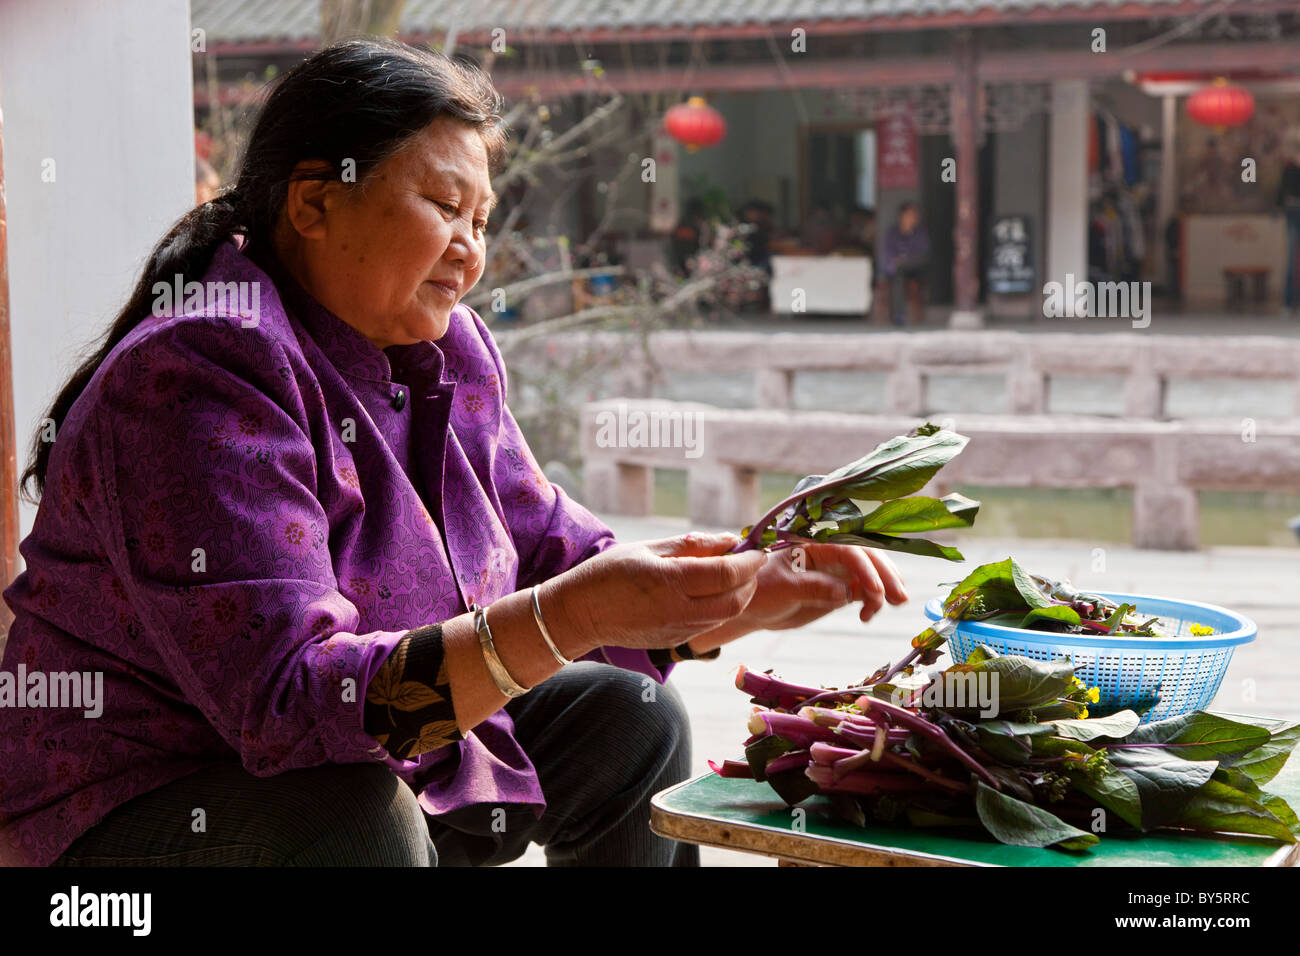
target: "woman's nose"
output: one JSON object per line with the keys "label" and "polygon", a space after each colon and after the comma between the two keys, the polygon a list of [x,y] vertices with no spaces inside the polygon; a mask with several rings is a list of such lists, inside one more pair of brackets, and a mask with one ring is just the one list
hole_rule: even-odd
{"label": "woman's nose", "polygon": [[480,252],[478,243],[474,239],[472,233],[473,225],[458,225],[454,230],[447,252],[447,257],[453,261],[462,263],[467,270],[476,265]]}

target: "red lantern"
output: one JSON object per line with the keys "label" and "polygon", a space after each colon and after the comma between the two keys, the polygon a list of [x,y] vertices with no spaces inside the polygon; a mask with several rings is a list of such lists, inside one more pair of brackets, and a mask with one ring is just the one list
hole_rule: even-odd
{"label": "red lantern", "polygon": [[687,152],[695,152],[698,148],[716,145],[726,136],[726,122],[719,112],[708,106],[702,97],[690,97],[687,103],[674,106],[667,111],[664,118],[664,127],[668,134],[686,146]]}
{"label": "red lantern", "polygon": [[1220,77],[1211,84],[1198,90],[1189,97],[1187,105],[1188,114],[1192,120],[1200,124],[1221,129],[1241,125],[1250,119],[1254,112],[1255,104],[1252,94],[1247,90]]}

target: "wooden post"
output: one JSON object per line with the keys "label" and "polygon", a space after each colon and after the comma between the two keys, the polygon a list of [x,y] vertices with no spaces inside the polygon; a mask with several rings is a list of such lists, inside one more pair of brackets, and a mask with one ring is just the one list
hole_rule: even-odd
{"label": "wooden post", "polygon": [[[7,265],[7,219],[5,203],[3,156],[3,112],[0,108],[0,590],[7,588],[17,574],[18,562],[17,445],[15,433],[15,414],[12,381],[12,366]],[[0,653],[13,618],[6,603],[0,600]]]}
{"label": "wooden post", "polygon": [[956,156],[956,212],[954,226],[954,261],[953,265],[954,309],[950,324],[960,328],[979,327],[982,323],[978,308],[978,235],[979,225],[978,202],[978,132],[981,121],[979,86],[975,40],[970,30],[962,30],[953,36],[953,53],[955,72],[951,93],[952,138]]}

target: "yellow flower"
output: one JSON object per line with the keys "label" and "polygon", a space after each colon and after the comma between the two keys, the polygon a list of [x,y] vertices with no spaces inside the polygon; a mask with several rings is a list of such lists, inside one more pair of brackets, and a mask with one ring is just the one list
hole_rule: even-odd
{"label": "yellow flower", "polygon": [[1191,636],[1209,636],[1215,633],[1214,628],[1196,623],[1190,625],[1189,629]]}
{"label": "yellow flower", "polygon": [[1099,689],[1100,688],[1095,687],[1088,689],[1087,700],[1091,703],[1098,703],[1100,694]]}
{"label": "yellow flower", "polygon": [[1083,707],[1077,719],[1087,719],[1089,716],[1089,710],[1085,707]]}

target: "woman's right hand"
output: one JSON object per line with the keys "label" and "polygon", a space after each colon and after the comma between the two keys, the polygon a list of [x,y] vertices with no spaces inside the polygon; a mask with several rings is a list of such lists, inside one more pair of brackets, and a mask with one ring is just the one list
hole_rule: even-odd
{"label": "woman's right hand", "polygon": [[755,591],[757,574],[766,564],[767,554],[759,549],[728,555],[740,540],[736,535],[693,533],[664,539],[618,545],[591,558],[542,584],[537,593],[543,616],[554,639],[573,658],[603,645],[648,649],[674,647],[725,622],[744,611]]}

